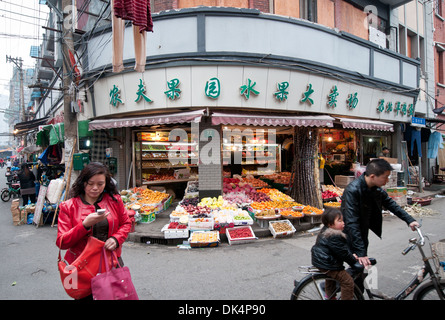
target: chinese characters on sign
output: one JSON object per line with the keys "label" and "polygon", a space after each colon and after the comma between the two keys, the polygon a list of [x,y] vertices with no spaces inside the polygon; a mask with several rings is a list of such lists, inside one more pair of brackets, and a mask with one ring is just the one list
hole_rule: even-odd
{"label": "chinese characters on sign", "polygon": [[392,102],[388,102],[385,107],[385,100],[381,99],[378,104],[377,111],[379,113],[385,112],[386,113],[392,112],[394,110],[396,116],[399,115],[399,111],[401,116],[405,116],[405,115],[409,116],[413,116],[414,114],[414,105],[412,104],[407,105],[407,103],[396,102],[393,110],[393,104]]}
{"label": "chinese characters on sign", "polygon": [[339,95],[338,91],[337,86],[334,86],[331,90],[330,94],[328,96],[328,101],[327,103],[328,107],[333,108],[335,108],[337,105],[337,96]]}
{"label": "chinese characters on sign", "polygon": [[115,85],[113,85],[113,89],[111,89],[109,94],[110,98],[110,104],[115,107],[117,107],[119,103],[122,103],[123,105],[123,102],[120,97],[120,89]]}
{"label": "chinese characters on sign", "polygon": [[206,96],[213,99],[217,99],[219,97],[220,93],[220,82],[218,78],[212,78],[206,83],[205,92]]}
{"label": "chinese characters on sign", "polygon": [[142,80],[141,78],[140,80],[140,84],[138,85],[138,89],[136,95],[137,93],[137,97],[135,101],[135,102],[139,102],[141,99],[142,97],[145,101],[149,102],[152,102],[152,100],[148,98],[145,94],[146,90],[145,85]]}
{"label": "chinese characters on sign", "polygon": [[181,82],[176,78],[172,80],[167,82],[167,84],[168,88],[170,89],[164,92],[168,98],[172,100],[179,99],[180,97],[181,90],[177,88]]}
{"label": "chinese characters on sign", "polygon": [[288,82],[280,82],[282,83],[277,83],[277,85],[278,91],[274,93],[276,99],[280,101],[286,100],[289,93],[289,92],[285,90],[288,88],[289,84]]}
{"label": "chinese characters on sign", "polygon": [[257,95],[261,92],[259,92],[254,89],[253,89],[256,84],[256,82],[252,83],[251,79],[248,79],[248,85],[242,85],[240,88],[240,94],[243,95],[244,95],[247,100],[250,98],[250,94],[251,92],[256,95]]}
{"label": "chinese characters on sign", "polygon": [[[376,109],[377,113],[389,113],[394,112],[396,116],[414,116],[414,105],[398,101],[394,103],[390,101],[386,102],[384,99],[380,99]],[[222,90],[220,81],[217,77],[213,77],[208,80],[203,88],[205,96],[211,99],[219,99]],[[180,81],[176,78],[166,82],[168,89],[164,93],[168,99],[173,100],[181,99],[181,89],[179,89]],[[248,78],[247,83],[239,87],[240,93],[246,100],[250,100],[251,94],[258,95],[261,93],[255,87],[257,83]],[[276,100],[281,102],[287,100],[290,93],[289,86],[289,82],[284,81],[276,84],[278,90],[272,93]],[[340,94],[336,85],[334,85],[327,96],[326,107],[333,109],[338,106],[338,97]],[[137,90],[135,90],[135,102],[139,102],[143,100],[149,102],[153,101],[147,96],[145,83],[140,78]],[[349,94],[344,104],[348,110],[355,110],[359,105],[359,99],[357,91]],[[124,103],[120,95],[120,90],[115,84],[109,93],[110,99],[110,104],[115,107],[118,107],[119,103]],[[311,96],[315,91],[312,84],[309,83],[305,92],[302,92],[302,98],[298,101],[301,103],[307,103],[311,106],[315,103]]]}
{"label": "chinese characters on sign", "polygon": [[355,94],[349,94],[347,101],[347,107],[350,109],[354,109],[356,108],[358,103],[357,92],[353,93]]}
{"label": "chinese characters on sign", "polygon": [[303,93],[303,98],[301,100],[302,104],[303,103],[307,101],[308,101],[310,105],[313,105],[314,103],[313,99],[309,98],[309,96],[315,91],[312,88],[312,84],[308,84],[307,91]]}

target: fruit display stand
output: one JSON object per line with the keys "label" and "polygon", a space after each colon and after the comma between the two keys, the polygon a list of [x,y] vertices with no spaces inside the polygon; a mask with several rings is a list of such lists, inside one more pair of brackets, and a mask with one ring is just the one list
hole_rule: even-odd
{"label": "fruit display stand", "polygon": [[255,235],[251,227],[252,226],[239,226],[241,227],[227,228],[226,231],[226,236],[228,240],[229,245],[234,245],[247,243],[252,242],[258,239]]}
{"label": "fruit display stand", "polygon": [[[239,178],[224,178],[223,194],[215,197],[184,197],[170,215],[170,221],[179,223],[187,226],[190,233],[190,239],[192,239],[192,233],[200,231],[216,231],[225,242],[226,236],[230,243],[234,241],[233,237],[227,237],[228,230],[239,227],[250,227],[251,231],[259,229],[263,233],[268,234],[272,223],[287,221],[283,224],[291,224],[287,232],[274,229],[275,237],[290,236],[298,230],[305,230],[311,228],[311,224],[321,224],[321,214],[323,210],[296,202],[293,198],[276,189],[263,187],[259,189],[254,188],[248,182],[265,185],[258,179],[247,178],[243,180]],[[186,191],[195,192],[196,183],[189,182]]]}
{"label": "fruit display stand", "polygon": [[218,246],[220,241],[219,232],[217,231],[193,231],[195,232],[191,232],[191,234],[188,240],[189,243],[191,248],[217,247]]}
{"label": "fruit display stand", "polygon": [[271,232],[274,238],[292,237],[296,230],[290,221],[286,219],[286,220],[271,221],[269,224],[269,229]]}

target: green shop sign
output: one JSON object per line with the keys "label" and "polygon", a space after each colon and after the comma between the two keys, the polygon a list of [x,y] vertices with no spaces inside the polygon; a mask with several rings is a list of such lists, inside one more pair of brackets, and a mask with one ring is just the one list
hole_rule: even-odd
{"label": "green shop sign", "polygon": [[[377,113],[393,113],[397,116],[414,116],[414,105],[400,102],[385,101],[384,99],[380,99],[376,108]],[[215,100],[219,98],[222,90],[222,86],[220,80],[216,77],[211,77],[203,86],[203,93],[209,98]],[[177,100],[181,98],[180,80],[176,78],[167,81],[166,86],[167,90],[163,92],[169,100]],[[239,85],[239,94],[249,101],[251,94],[260,95],[260,92],[255,87],[257,83],[248,77],[246,84]],[[273,97],[280,102],[287,100],[290,92],[289,87],[289,82],[283,81],[276,84],[277,91],[273,92]],[[145,84],[142,79],[139,79],[139,83],[137,87],[134,91],[135,102],[139,103],[140,101],[153,102],[153,100],[149,98]],[[337,108],[339,104],[338,97],[340,94],[338,87],[334,85],[327,96],[326,109],[333,109]],[[316,90],[312,83],[308,83],[305,91],[301,93],[301,99],[298,101],[303,104],[306,103],[311,106],[315,103],[312,96]],[[109,93],[109,104],[116,107],[124,103],[120,95],[120,88],[114,84]],[[348,110],[356,110],[359,106],[359,97],[357,92],[349,92],[344,105]]]}

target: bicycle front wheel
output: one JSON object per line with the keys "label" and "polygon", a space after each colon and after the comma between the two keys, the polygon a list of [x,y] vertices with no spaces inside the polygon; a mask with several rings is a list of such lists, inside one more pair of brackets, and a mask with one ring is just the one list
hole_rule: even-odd
{"label": "bicycle front wheel", "polygon": [[[300,281],[294,288],[291,296],[291,300],[341,300],[340,286],[339,282],[331,278],[324,274],[319,274],[312,274],[307,276]],[[360,290],[357,286],[355,286],[353,300],[364,300],[363,295]],[[333,292],[328,295],[325,290],[326,286],[326,281],[331,282],[329,286],[337,288]]]}
{"label": "bicycle front wheel", "polygon": [[3,189],[1,193],[1,197],[0,195],[2,201],[7,202],[9,201],[11,196],[8,189]]}
{"label": "bicycle front wheel", "polygon": [[[418,289],[415,293],[413,300],[441,300],[437,291],[432,281],[431,281],[423,285],[418,288]],[[442,292],[442,297],[445,297],[445,280],[441,279],[443,280],[440,280],[440,288]]]}

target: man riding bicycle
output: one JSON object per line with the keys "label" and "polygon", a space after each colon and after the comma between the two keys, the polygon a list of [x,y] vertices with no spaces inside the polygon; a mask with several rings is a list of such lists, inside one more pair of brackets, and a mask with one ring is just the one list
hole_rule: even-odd
{"label": "man riding bicycle", "polygon": [[368,242],[368,234],[369,230],[373,231],[377,236],[381,238],[382,232],[382,207],[390,211],[409,225],[414,232],[420,224],[402,208],[381,188],[388,182],[388,178],[391,173],[392,169],[391,165],[384,159],[374,159],[367,164],[365,173],[350,183],[345,189],[342,197],[341,208],[345,225],[344,232],[348,236],[348,240],[351,251],[357,255],[360,263],[365,267],[372,265],[367,255]]}

